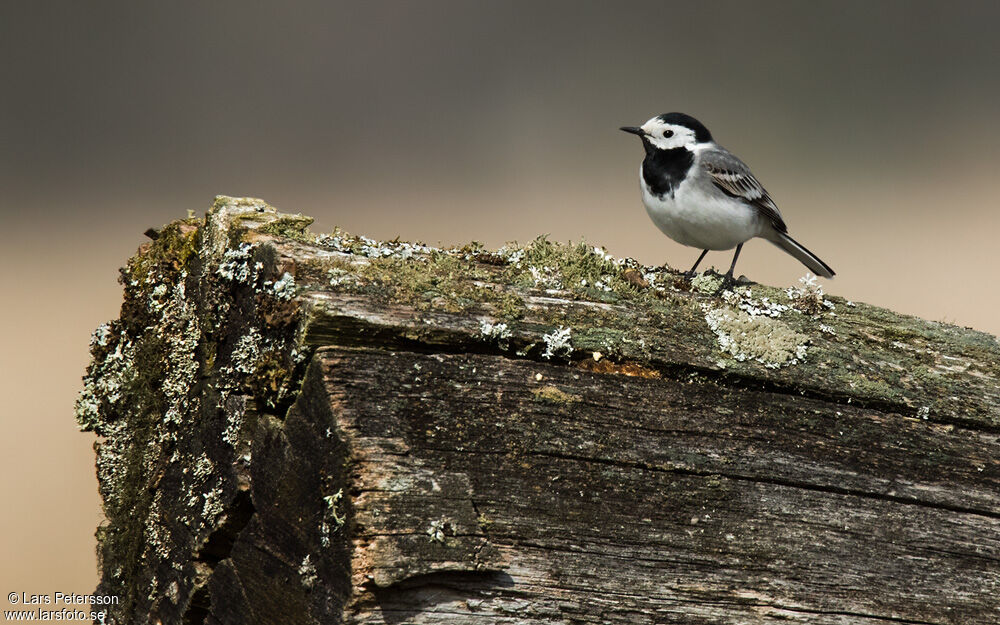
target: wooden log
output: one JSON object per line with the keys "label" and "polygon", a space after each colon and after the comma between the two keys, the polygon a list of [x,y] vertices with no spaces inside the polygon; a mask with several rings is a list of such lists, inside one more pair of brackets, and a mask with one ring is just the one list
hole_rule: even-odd
{"label": "wooden log", "polygon": [[432,623],[436,624],[621,623],[738,624],[747,623],[994,623],[1000,620],[1000,347],[993,336],[829,297],[811,282],[785,291],[754,284],[718,292],[719,278],[708,273],[689,282],[676,272],[612,258],[589,245],[558,245],[544,239],[491,252],[475,244],[453,249],[308,232],[309,218],[279,213],[259,200],[219,197],[205,219],[192,218],[166,226],[125,267],[122,317],[98,329],[76,415],[83,429],[97,432],[97,469],[108,521],[99,531],[102,579],[97,592],[121,598],[108,623]]}

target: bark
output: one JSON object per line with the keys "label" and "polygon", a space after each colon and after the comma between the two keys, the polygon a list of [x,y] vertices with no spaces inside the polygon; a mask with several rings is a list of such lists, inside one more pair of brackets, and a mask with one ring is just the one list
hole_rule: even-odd
{"label": "bark", "polygon": [[688,281],[675,271],[614,259],[588,245],[558,245],[544,239],[491,252],[476,244],[449,249],[308,231],[309,218],[279,213],[259,200],[219,197],[205,219],[191,218],[165,226],[123,268],[125,299],[120,318],[98,328],[76,415],[83,429],[98,433],[97,468],[107,521],[98,532],[102,578],[97,593],[119,596],[108,623],[433,623],[437,624],[620,623],[748,624],[996,623],[1000,618],[1000,345],[990,335],[826,296],[814,283],[783,290],[752,284],[723,291],[712,273]]}

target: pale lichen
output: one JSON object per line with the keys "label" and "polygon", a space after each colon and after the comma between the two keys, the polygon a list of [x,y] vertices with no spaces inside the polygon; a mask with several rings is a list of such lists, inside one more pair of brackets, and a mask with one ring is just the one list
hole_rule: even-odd
{"label": "pale lichen", "polygon": [[751,287],[734,287],[736,288],[722,292],[722,298],[726,303],[739,309],[754,317],[761,316],[776,318],[780,317],[791,308],[787,305],[776,302],[765,296],[754,298]]}
{"label": "pale lichen", "polygon": [[226,426],[222,434],[222,438],[226,443],[235,448],[237,444],[240,431],[244,422],[246,411],[245,401],[238,395],[227,401],[225,408],[227,419]]}
{"label": "pale lichen", "polygon": [[254,373],[257,362],[261,355],[261,345],[264,340],[259,329],[255,327],[251,327],[244,335],[239,338],[231,354],[232,362],[232,369],[236,372],[245,374]]}
{"label": "pale lichen", "polygon": [[101,323],[94,331],[91,337],[90,346],[92,350],[96,347],[102,347],[107,346],[109,340],[113,334],[110,323]]}
{"label": "pale lichen", "polygon": [[520,247],[515,244],[509,244],[500,248],[496,253],[497,256],[502,259],[508,264],[513,266],[519,268],[526,253],[525,249]]}
{"label": "pale lichen", "polygon": [[188,409],[189,394],[198,368],[196,352],[202,333],[195,303],[186,297],[185,288],[186,272],[182,272],[179,280],[172,290],[172,298],[164,305],[163,326],[159,332],[160,337],[166,344],[165,349],[167,366],[161,388],[169,406],[164,416],[165,422],[180,423]]}
{"label": "pale lichen", "polygon": [[264,263],[253,261],[253,251],[255,246],[249,243],[242,243],[237,248],[227,249],[224,253],[223,260],[219,265],[216,272],[221,278],[228,281],[247,284],[256,284]]}
{"label": "pale lichen", "polygon": [[201,494],[204,501],[201,513],[201,517],[207,522],[210,522],[223,513],[224,509],[223,492],[220,488],[214,488],[206,492]]}
{"label": "pale lichen", "polygon": [[302,586],[308,589],[312,589],[319,580],[315,565],[311,562],[311,558],[308,553],[301,562],[298,568],[298,572]]}
{"label": "pale lichen", "polygon": [[560,289],[562,286],[557,269],[549,266],[535,267],[537,266],[529,266],[528,271],[533,281],[533,286],[545,289]]}
{"label": "pale lichen", "polygon": [[380,241],[364,236],[355,236],[338,229],[331,234],[320,234],[315,237],[314,242],[324,247],[342,253],[355,255],[370,259],[378,259],[393,258],[403,260],[409,259],[417,255],[423,255],[443,251],[438,248],[418,243],[414,243],[396,240],[390,241]]}
{"label": "pale lichen", "polygon": [[100,348],[108,347],[113,336],[110,324],[102,324],[95,332],[91,344],[91,351],[95,358],[84,378],[84,385],[76,401],[75,412],[77,421],[82,431],[93,430],[103,424],[102,401],[110,409],[117,404],[137,376],[135,363],[137,346],[123,331],[116,338],[113,349],[105,351]]}
{"label": "pale lichen", "polygon": [[157,493],[144,527],[145,531],[147,550],[152,550],[160,559],[169,559],[173,542],[171,535],[161,516],[162,504],[160,500],[161,494]]}
{"label": "pale lichen", "polygon": [[562,356],[567,357],[571,355],[573,351],[573,347],[571,343],[571,328],[561,326],[551,332],[543,335],[542,340],[545,345],[545,349],[540,356],[545,359],[550,359],[556,356]]}
{"label": "pale lichen", "polygon": [[446,533],[451,530],[451,523],[445,519],[440,519],[436,520],[432,520],[426,532],[430,538],[431,542],[445,543]]}
{"label": "pale lichen", "polygon": [[349,285],[356,285],[360,282],[358,276],[350,270],[339,267],[338,267],[327,270],[328,284],[332,287],[339,287]]}
{"label": "pale lichen", "polygon": [[196,478],[203,479],[211,475],[215,467],[213,462],[203,453],[196,461],[192,470],[193,473]]}
{"label": "pale lichen", "polygon": [[320,525],[320,539],[321,543],[324,547],[328,547],[331,543],[331,535],[343,527],[346,521],[346,516],[338,510],[343,498],[343,489],[339,489],[336,493],[323,497],[324,505],[323,516]]}
{"label": "pale lichen", "polygon": [[273,282],[270,286],[271,290],[276,298],[287,301],[293,298],[296,292],[295,279],[289,272],[285,272],[278,280]]}
{"label": "pale lichen", "polygon": [[715,294],[721,289],[724,283],[722,277],[712,273],[706,272],[695,276],[691,280],[691,284],[692,288],[699,292],[706,294]]}
{"label": "pale lichen", "polygon": [[480,319],[480,332],[483,338],[496,343],[503,349],[507,348],[509,340],[512,336],[512,332],[506,323],[502,322],[498,322],[494,323],[485,319]]}
{"label": "pale lichen", "polygon": [[716,336],[719,348],[737,361],[741,362],[750,360],[758,362],[769,368],[778,368],[799,363],[806,358],[808,337],[793,330],[782,321],[766,316],[753,316],[744,311],[725,308],[710,308],[706,310],[705,319],[709,327]]}
{"label": "pale lichen", "polygon": [[807,274],[799,280],[801,287],[789,287],[785,292],[794,307],[798,310],[809,315],[818,316],[825,310],[835,310],[835,303],[825,299],[825,294],[822,286],[815,275]]}

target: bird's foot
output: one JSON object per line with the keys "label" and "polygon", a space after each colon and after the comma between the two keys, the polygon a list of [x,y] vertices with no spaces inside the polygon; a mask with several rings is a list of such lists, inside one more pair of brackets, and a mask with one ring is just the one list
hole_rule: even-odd
{"label": "bird's foot", "polygon": [[716,297],[720,295],[725,291],[730,290],[740,281],[733,277],[732,271],[731,271],[721,275],[721,283],[715,293]]}
{"label": "bird's foot", "polygon": [[732,287],[739,286],[751,285],[755,283],[744,275],[742,275],[737,278],[733,277],[732,273],[727,273],[720,276],[722,281],[720,286],[715,294],[718,295],[727,290],[732,290]]}

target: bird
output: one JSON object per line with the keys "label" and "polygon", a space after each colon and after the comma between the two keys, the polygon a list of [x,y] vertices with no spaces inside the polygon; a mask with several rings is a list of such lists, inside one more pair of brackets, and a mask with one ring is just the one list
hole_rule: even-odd
{"label": "bird", "polygon": [[676,242],[703,250],[692,268],[685,275],[690,279],[708,252],[735,249],[731,266],[723,277],[726,284],[734,282],[733,273],[743,245],[752,238],[759,237],[769,241],[801,262],[814,274],[831,279],[836,274],[831,267],[791,237],[775,202],[746,164],[715,141],[707,127],[690,115],[673,112],[653,117],[640,126],[623,126],[620,130],[640,137],[646,154],[640,169],[640,184],[643,203],[650,218],[661,231]]}

